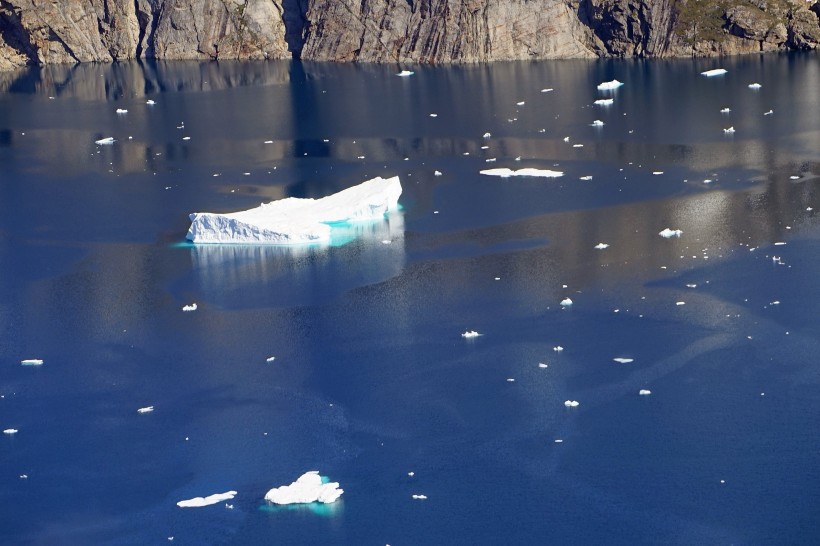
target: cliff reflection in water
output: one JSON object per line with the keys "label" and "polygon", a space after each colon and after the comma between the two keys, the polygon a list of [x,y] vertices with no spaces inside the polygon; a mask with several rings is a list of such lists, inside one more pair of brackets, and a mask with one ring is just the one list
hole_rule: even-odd
{"label": "cliff reflection in water", "polygon": [[355,288],[384,281],[399,274],[405,266],[404,218],[402,212],[392,212],[384,220],[333,227],[333,242],[328,245],[258,245],[204,244],[193,245],[190,251],[193,269],[194,282],[206,298],[217,305],[230,308],[278,307],[315,304],[335,297]]}

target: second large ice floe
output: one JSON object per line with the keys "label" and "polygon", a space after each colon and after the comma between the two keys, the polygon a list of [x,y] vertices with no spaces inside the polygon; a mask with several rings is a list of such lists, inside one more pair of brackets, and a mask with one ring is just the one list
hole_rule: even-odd
{"label": "second large ice floe", "polygon": [[399,177],[385,178],[378,177],[320,199],[288,198],[263,204],[256,208],[244,211],[223,214],[213,213],[194,213],[190,215],[191,224],[186,238],[195,243],[282,244],[327,243],[331,238],[331,223],[370,221],[382,218],[389,212],[398,209],[398,199],[402,192]]}
{"label": "second large ice floe", "polygon": [[314,503],[312,502],[329,503],[335,502],[343,494],[344,490],[340,488],[338,482],[324,482],[318,471],[308,471],[291,484],[271,489],[267,493],[264,498],[268,501],[280,505]]}

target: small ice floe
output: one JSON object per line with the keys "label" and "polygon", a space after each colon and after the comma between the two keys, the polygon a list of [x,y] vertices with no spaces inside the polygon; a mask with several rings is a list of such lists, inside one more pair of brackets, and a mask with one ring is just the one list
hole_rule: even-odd
{"label": "small ice floe", "polygon": [[730,108],[726,107],[725,107],[720,110],[720,113],[725,114],[727,114],[731,112]]}
{"label": "small ice floe", "polygon": [[774,246],[783,246],[787,244],[787,243],[783,241],[779,241],[774,243]]}
{"label": "small ice floe", "polygon": [[723,129],[724,134],[734,134],[735,132],[735,130],[733,126],[726,128]]}
{"label": "small ice floe", "polygon": [[182,138],[183,141],[187,141],[191,140],[191,137],[190,136],[186,136]]}
{"label": "small ice floe", "polygon": [[138,409],[137,412],[141,414],[153,412],[154,410],[154,406],[146,406],[148,407],[143,407]]}
{"label": "small ice floe", "polygon": [[17,429],[11,428],[7,428],[9,429],[4,429],[3,432],[4,434],[11,435],[15,434],[19,431]]}
{"label": "small ice floe", "polygon": [[410,477],[412,477],[416,474],[412,471],[411,471],[406,474]]}
{"label": "small ice floe", "polygon": [[658,176],[656,175],[660,175],[664,174],[664,171],[653,171],[652,174]]}
{"label": "small ice floe", "polygon": [[680,237],[683,230],[666,228],[659,233],[660,236],[665,238]]}
{"label": "small ice floe", "polygon": [[482,335],[483,335],[476,331],[472,330],[468,330],[461,334],[461,337],[468,339],[478,337]]}
{"label": "small ice floe", "polygon": [[183,306],[182,309],[183,312],[191,312],[197,310],[197,304],[195,303],[191,303],[193,304]]}
{"label": "small ice floe", "polygon": [[23,479],[28,479],[28,475],[26,474],[22,474],[18,476],[20,477],[18,478]]}
{"label": "small ice floe", "polygon": [[619,357],[615,357],[617,358],[613,358],[613,361],[624,364],[633,362],[635,360],[631,358]]}
{"label": "small ice floe", "polygon": [[681,306],[685,305],[685,302],[683,301],[677,301],[676,304],[676,306]]}
{"label": "small ice floe", "polygon": [[773,114],[773,110],[770,110],[768,111],[763,114],[764,116],[771,115]]}
{"label": "small ice floe", "polygon": [[271,356],[267,358],[266,357],[266,362],[270,363],[271,362],[275,361],[276,356]]}
{"label": "small ice floe", "polygon": [[788,178],[791,180],[796,180],[800,179],[800,176],[796,175],[792,175]]}
{"label": "small ice floe", "polygon": [[553,90],[553,88],[544,88],[543,90],[542,88],[540,92],[543,93],[552,92]]}
{"label": "small ice floe", "polygon": [[334,503],[345,491],[340,488],[338,482],[324,482],[318,471],[310,471],[303,474],[293,484],[273,488],[266,493],[264,499],[275,504],[283,505],[292,504],[303,504],[316,502],[325,503]]}
{"label": "small ice floe", "polygon": [[412,497],[412,499],[417,500],[427,500],[428,498],[426,495],[422,494],[413,494]]}
{"label": "small ice floe", "polygon": [[429,117],[434,118],[438,117],[438,114],[434,113],[430,113],[429,116]]}
{"label": "small ice floe", "polygon": [[607,248],[611,245],[602,242],[597,244],[596,244],[594,248],[600,250],[602,250]]}
{"label": "small ice floe", "polygon": [[641,389],[638,394],[642,396],[647,396],[651,394],[651,391],[646,389]]}
{"label": "small ice floe", "polygon": [[273,144],[274,141],[272,140],[268,140],[264,141],[264,144]]}
{"label": "small ice floe", "polygon": [[573,148],[581,148],[585,146],[582,144],[575,144],[574,143]]}
{"label": "small ice floe", "polygon": [[401,72],[396,74],[397,76],[402,77],[407,77],[415,74],[414,73],[413,71],[403,70]]}
{"label": "small ice floe", "polygon": [[597,87],[598,90],[613,90],[623,85],[625,85],[616,79],[611,81],[600,83]]}
{"label": "small ice floe", "polygon": [[117,109],[116,112],[118,114],[124,114],[128,113],[128,110],[126,109]]}
{"label": "small ice floe", "polygon": [[596,127],[600,127],[604,126],[604,122],[600,120],[594,120],[591,125],[592,126]]}
{"label": "small ice floe", "polygon": [[571,299],[567,297],[560,302],[561,307],[565,307],[564,308],[572,306],[573,303]]}
{"label": "small ice floe", "polygon": [[190,499],[177,502],[177,506],[184,508],[202,507],[219,503],[223,501],[233,499],[237,493],[236,491],[230,491],[220,494],[213,494],[206,497],[197,497]]}
{"label": "small ice floe", "polygon": [[495,169],[489,169],[480,171],[480,174],[492,176],[497,176],[505,178],[515,176],[544,177],[558,177],[563,176],[563,172],[544,169],[528,168],[519,169],[514,171],[508,168],[497,168]]}
{"label": "small ice floe", "polygon": [[577,407],[579,406],[579,402],[574,400],[566,400],[564,403],[565,407]]}
{"label": "small ice floe", "polygon": [[495,158],[489,158],[485,159],[485,162],[489,163],[492,162],[496,162],[497,159]]}
{"label": "small ice floe", "polygon": [[592,180],[593,177],[590,175],[587,175],[579,177],[579,180],[582,180],[587,181]]}
{"label": "small ice floe", "polygon": [[689,288],[696,288],[697,286],[697,284],[686,284],[686,287]]}
{"label": "small ice floe", "polygon": [[154,105],[156,104],[154,100],[149,99],[149,100],[146,101],[146,105]]}
{"label": "small ice floe", "polygon": [[515,379],[513,378],[507,378],[507,380],[505,381],[510,382],[515,382]]}
{"label": "small ice floe", "polygon": [[594,105],[605,106],[612,105],[614,101],[615,100],[611,98],[607,98],[605,99],[599,99],[594,101]]}
{"label": "small ice floe", "polygon": [[481,136],[486,139],[488,138],[491,138],[491,134],[490,132],[486,132]]}
{"label": "small ice floe", "polygon": [[434,172],[434,176],[442,176],[443,173],[441,171],[435,170]]}
{"label": "small ice floe", "polygon": [[43,365],[44,360],[40,359],[23,359],[25,360],[21,360],[21,364],[27,366],[38,366]]}
{"label": "small ice floe", "polygon": [[718,69],[713,69],[702,72],[701,71],[701,75],[708,77],[712,77],[722,75],[727,73],[728,71],[725,69],[720,68]]}
{"label": "small ice floe", "polygon": [[756,82],[751,84],[750,85],[749,83],[748,88],[755,90],[759,90],[762,86],[762,85]]}
{"label": "small ice floe", "polygon": [[565,349],[561,346],[555,346],[553,349],[553,351],[557,352],[561,352]]}
{"label": "small ice floe", "polygon": [[100,145],[110,145],[114,143],[115,139],[112,137],[106,137],[95,141],[95,144]]}
{"label": "small ice floe", "polygon": [[542,369],[547,368],[548,368],[548,364],[544,363],[538,363],[538,367]]}
{"label": "small ice floe", "polygon": [[563,440],[561,439],[556,439],[555,438],[554,443],[559,444],[563,443]]}
{"label": "small ice floe", "polygon": [[525,101],[520,101],[516,103],[516,105],[521,106],[525,105]]}

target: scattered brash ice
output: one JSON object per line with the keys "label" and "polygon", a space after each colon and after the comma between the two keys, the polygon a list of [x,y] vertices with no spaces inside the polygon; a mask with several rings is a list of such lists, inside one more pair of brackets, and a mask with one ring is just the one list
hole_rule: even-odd
{"label": "scattered brash ice", "polygon": [[722,75],[727,73],[728,71],[725,69],[720,68],[718,69],[713,69],[702,72],[700,73],[706,77],[710,77]]}
{"label": "scattered brash ice", "polygon": [[206,497],[197,497],[190,499],[177,502],[177,506],[184,508],[201,507],[216,504],[223,501],[233,499],[237,493],[236,491],[230,491],[220,494],[213,494]]}
{"label": "scattered brash ice", "polygon": [[38,366],[42,365],[44,361],[41,359],[25,359],[20,361],[22,365],[31,366]]}
{"label": "scattered brash ice", "polygon": [[191,303],[193,304],[183,306],[182,309],[183,312],[191,312],[197,310],[197,304],[195,303]]}
{"label": "scattered brash ice", "polygon": [[313,503],[313,502],[328,503],[335,502],[345,491],[339,487],[339,483],[335,482],[324,483],[318,471],[308,471],[291,484],[269,490],[263,499],[279,505]]}
{"label": "scattered brash ice", "polygon": [[665,238],[680,237],[683,230],[666,228],[659,233],[660,236]]}
{"label": "scattered brash ice", "polygon": [[398,208],[398,200],[403,190],[398,176],[390,178],[377,177],[320,199],[287,198],[265,204],[253,209],[228,214],[206,213],[196,213],[189,215],[192,222],[187,235],[188,239],[195,243],[228,243],[287,244],[328,243],[331,238],[331,224],[336,223],[382,220],[387,213]]}
{"label": "scattered brash ice", "polygon": [[615,79],[611,81],[600,83],[597,87],[598,90],[613,90],[625,84]]}
{"label": "scattered brash ice", "polygon": [[503,178],[517,176],[542,177],[558,177],[563,176],[563,172],[542,169],[528,168],[519,169],[514,171],[508,168],[497,168],[480,171],[480,174],[492,176],[498,176]]}

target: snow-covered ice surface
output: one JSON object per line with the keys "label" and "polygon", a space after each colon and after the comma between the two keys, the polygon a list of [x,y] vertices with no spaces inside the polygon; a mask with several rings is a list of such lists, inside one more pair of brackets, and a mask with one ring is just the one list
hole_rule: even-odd
{"label": "snow-covered ice surface", "polygon": [[186,238],[196,244],[212,243],[231,244],[291,244],[328,243],[331,239],[332,223],[371,221],[384,218],[385,214],[398,208],[398,200],[403,190],[398,175],[387,179],[378,177],[320,199],[300,198],[287,198],[265,204],[253,209],[228,214],[204,213],[190,214],[191,224]]}
{"label": "snow-covered ice surface", "polygon": [[206,497],[197,497],[190,499],[177,502],[177,506],[184,508],[191,508],[209,506],[227,500],[231,500],[237,495],[237,491],[230,491],[223,493],[213,494]]}
{"label": "snow-covered ice surface", "polygon": [[316,502],[323,503],[334,503],[344,492],[337,482],[324,482],[318,471],[308,471],[291,484],[271,489],[266,493],[264,499],[275,504],[283,505],[292,504],[303,504]]}
{"label": "snow-covered ice surface", "polygon": [[516,170],[512,170],[508,168],[498,168],[479,171],[481,174],[490,176],[507,177],[513,177],[517,176],[524,177],[558,177],[563,176],[564,172],[555,171],[546,169],[524,168]]}

